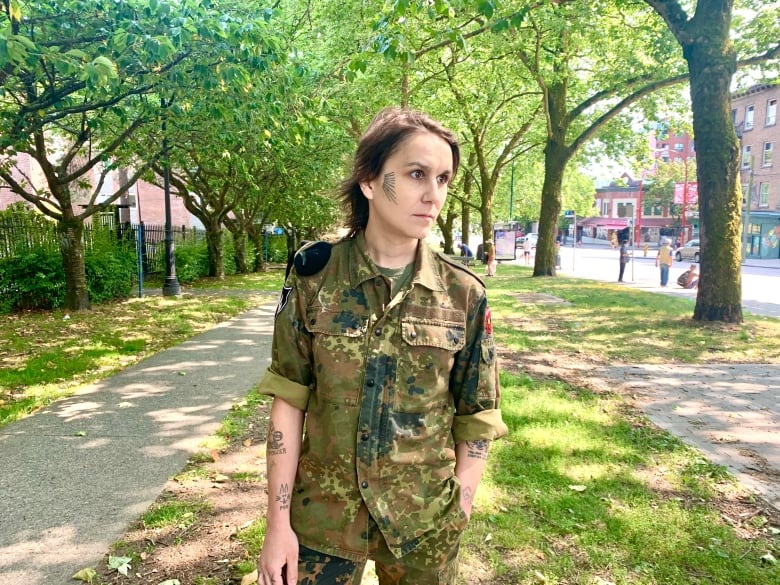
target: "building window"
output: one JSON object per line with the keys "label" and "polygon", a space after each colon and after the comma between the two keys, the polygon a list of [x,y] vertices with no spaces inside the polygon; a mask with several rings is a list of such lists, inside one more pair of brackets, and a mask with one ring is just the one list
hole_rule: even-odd
{"label": "building window", "polygon": [[777,99],[770,99],[767,103],[766,113],[766,117],[765,126],[771,126],[776,124],[777,103]]}
{"label": "building window", "polygon": [[752,161],[751,150],[751,146],[747,145],[743,147],[743,151],[742,156],[741,167],[744,169],[750,169]]}
{"label": "building window", "polygon": [[773,144],[772,142],[768,142],[764,144],[762,160],[762,166],[767,167],[772,166]]}
{"label": "building window", "polygon": [[694,140],[691,140],[690,143],[690,152],[695,152],[695,144]]}
{"label": "building window", "polygon": [[643,202],[643,217],[652,217],[654,216],[659,217],[663,216],[663,206],[657,203],[649,202],[651,203]]}
{"label": "building window", "polygon": [[683,143],[675,143],[674,148],[675,152],[683,153],[684,147]]}
{"label": "building window", "polygon": [[759,187],[759,195],[758,208],[767,208],[769,205],[769,183],[761,183]]}
{"label": "building window", "polygon": [[634,207],[633,203],[622,203],[618,202],[617,207],[617,216],[621,218],[634,218]]}
{"label": "building window", "polygon": [[731,117],[732,123],[736,124],[737,110],[736,109],[732,109],[731,112]]}
{"label": "building window", "polygon": [[610,204],[607,202],[603,202],[602,205],[602,211],[601,215],[604,217],[609,217],[610,213]]}
{"label": "building window", "polygon": [[665,163],[669,163],[670,160],[668,154],[663,154],[661,158],[662,162]]}
{"label": "building window", "polygon": [[744,129],[749,130],[753,128],[754,120],[754,107],[754,105],[746,106],[745,112]]}

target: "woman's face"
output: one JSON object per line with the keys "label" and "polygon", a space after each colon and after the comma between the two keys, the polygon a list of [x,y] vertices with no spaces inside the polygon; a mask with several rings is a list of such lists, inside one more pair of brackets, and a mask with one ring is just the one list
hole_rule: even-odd
{"label": "woman's face", "polygon": [[392,240],[424,239],[430,232],[446,198],[448,186],[453,173],[453,163],[451,147],[444,139],[435,134],[421,130],[408,136],[385,162],[379,174],[374,180],[360,184],[363,193],[368,200],[369,208],[368,231]]}

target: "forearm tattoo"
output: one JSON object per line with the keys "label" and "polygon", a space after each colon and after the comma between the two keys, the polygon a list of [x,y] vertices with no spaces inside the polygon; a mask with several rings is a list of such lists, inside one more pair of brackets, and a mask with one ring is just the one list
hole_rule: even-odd
{"label": "forearm tattoo", "polygon": [[391,172],[384,175],[382,186],[387,198],[393,203],[397,203],[396,195],[395,180],[395,173]]}
{"label": "forearm tattoo", "polygon": [[474,496],[474,492],[472,488],[466,485],[461,491],[461,501],[465,504],[470,505],[472,501]]}
{"label": "forearm tattoo", "polygon": [[283,443],[283,434],[280,430],[278,432],[271,421],[268,433],[267,442],[267,456],[274,455],[286,454],[286,448]]}
{"label": "forearm tattoo", "polygon": [[467,449],[467,457],[474,459],[486,460],[488,457],[489,445],[489,441],[485,440],[479,440],[475,441],[466,441]]}
{"label": "forearm tattoo", "polygon": [[289,508],[290,496],[290,492],[289,487],[287,483],[282,483],[279,488],[279,491],[275,499],[279,504],[279,509],[282,510]]}

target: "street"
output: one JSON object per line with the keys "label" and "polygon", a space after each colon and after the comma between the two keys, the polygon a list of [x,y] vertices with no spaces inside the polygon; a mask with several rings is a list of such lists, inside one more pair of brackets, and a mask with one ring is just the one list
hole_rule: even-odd
{"label": "street", "polygon": [[[754,314],[780,318],[780,259],[776,260],[747,260],[742,269],[742,294],[743,308]],[[618,269],[618,250],[602,245],[586,245],[575,248],[569,246],[561,248],[562,267],[559,271],[561,275],[617,283]],[[668,288],[660,288],[659,269],[654,265],[658,248],[650,248],[645,258],[640,247],[633,250],[633,259],[626,267],[624,278],[626,286],[659,293],[695,298],[697,291],[683,289],[676,284],[676,278],[690,266],[690,262],[675,262],[670,271]],[[511,263],[523,265],[522,250],[518,250],[518,258]]]}

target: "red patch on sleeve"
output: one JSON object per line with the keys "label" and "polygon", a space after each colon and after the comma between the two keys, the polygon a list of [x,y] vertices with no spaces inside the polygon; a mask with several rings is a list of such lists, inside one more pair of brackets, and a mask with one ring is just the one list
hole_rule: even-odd
{"label": "red patch on sleeve", "polygon": [[485,314],[485,320],[484,327],[486,335],[492,335],[493,330],[492,325],[492,320],[491,309],[487,306]]}

